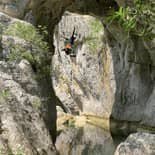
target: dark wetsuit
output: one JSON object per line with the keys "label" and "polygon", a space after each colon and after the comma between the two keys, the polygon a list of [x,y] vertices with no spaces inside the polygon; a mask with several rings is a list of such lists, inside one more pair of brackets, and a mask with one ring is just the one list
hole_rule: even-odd
{"label": "dark wetsuit", "polygon": [[65,51],[66,54],[68,55],[72,53],[73,53],[73,47],[75,39],[76,39],[75,34],[75,27],[72,35],[69,39],[67,38],[66,37],[65,44],[65,48],[62,50]]}

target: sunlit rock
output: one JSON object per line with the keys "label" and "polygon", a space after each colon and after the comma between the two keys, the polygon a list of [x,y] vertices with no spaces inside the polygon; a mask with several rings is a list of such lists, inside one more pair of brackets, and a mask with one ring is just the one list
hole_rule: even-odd
{"label": "sunlit rock", "polygon": [[[82,15],[66,12],[62,17],[62,18],[58,25],[55,29],[54,37],[55,53],[53,57],[52,64],[52,72],[53,86],[56,92],[56,94],[64,105],[68,108],[70,112],[74,114],[83,113],[87,113],[95,115],[109,117],[112,107],[114,100],[114,96],[116,88],[113,70],[113,62],[109,47],[106,40],[106,36],[103,25],[97,18],[87,15]],[[77,34],[77,38],[74,45],[73,49],[76,54],[76,57],[71,57],[63,51],[64,45],[65,40],[64,37],[69,38],[72,34],[74,27]]]}
{"label": "sunlit rock", "polygon": [[[48,100],[45,95],[42,95],[42,90],[41,79],[39,84],[37,75],[31,60],[30,53],[33,52],[39,53],[39,49],[32,42],[30,43],[27,38],[23,38],[23,32],[21,28],[25,28],[25,32],[26,33],[30,33],[26,31],[26,30],[30,30],[35,31],[35,28],[31,25],[27,23],[14,18],[8,16],[3,13],[0,13],[1,30],[1,34],[0,69],[0,142],[1,146],[0,150],[1,154],[22,154],[33,155],[37,154],[42,155],[54,155],[55,151],[49,130],[47,125],[45,119],[47,119],[48,111],[44,112],[41,110],[47,110],[46,105],[50,97],[47,92]],[[55,124],[55,118],[52,117],[50,117],[51,125],[52,126],[56,125]],[[52,115],[54,116],[56,110],[52,107]],[[55,135],[53,127],[49,128],[52,130]],[[25,53],[25,59],[21,54]],[[17,23],[15,27],[12,24]],[[54,119],[51,122],[51,118]],[[15,35],[16,31],[18,34]],[[45,112],[46,118],[44,115]],[[8,28],[11,27],[11,29]]]}

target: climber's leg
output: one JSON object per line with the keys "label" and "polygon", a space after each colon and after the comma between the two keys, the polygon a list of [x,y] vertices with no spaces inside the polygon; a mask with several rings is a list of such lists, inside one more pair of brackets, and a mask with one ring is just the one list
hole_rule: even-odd
{"label": "climber's leg", "polygon": [[70,56],[72,57],[76,57],[76,54],[75,49],[72,49]]}

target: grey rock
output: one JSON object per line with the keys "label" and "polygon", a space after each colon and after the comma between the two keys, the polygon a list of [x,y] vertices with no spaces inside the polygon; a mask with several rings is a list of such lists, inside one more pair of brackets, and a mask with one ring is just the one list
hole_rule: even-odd
{"label": "grey rock", "polygon": [[34,18],[33,13],[31,9],[28,13],[27,12],[24,18],[25,21],[30,23],[34,25],[35,23],[35,16]]}
{"label": "grey rock", "polygon": [[150,125],[154,127],[155,123],[154,117],[155,107],[155,87],[154,89],[146,104],[146,109],[144,110],[143,121],[142,123],[145,124]]}
{"label": "grey rock", "polygon": [[7,14],[13,17],[19,18],[23,18],[25,12],[29,5],[30,1],[31,0],[17,0],[19,1],[15,0],[0,0],[0,12],[6,13]]}
{"label": "grey rock", "polygon": [[[101,31],[96,35],[103,40],[97,40],[97,48],[94,50],[87,45],[92,44],[96,41],[93,37],[89,41],[92,28],[89,21],[95,22],[97,19],[91,16],[87,16],[66,12],[62,17],[62,18],[55,30],[54,40],[55,50],[55,54],[53,57],[52,68],[53,68],[52,72],[53,86],[57,94],[64,106],[68,108],[70,113],[86,113],[96,115],[98,116],[111,117],[117,120],[135,121],[139,121],[143,124],[151,126],[155,126],[154,121],[154,116],[155,112],[154,105],[155,101],[153,95],[155,73],[153,68],[155,62],[153,49],[154,43],[148,48],[147,43],[140,39],[136,39],[128,37],[119,26],[112,24],[105,28],[101,27]],[[62,50],[64,47],[64,37],[70,37],[75,25],[78,35],[77,41],[75,50],[77,54],[76,58],[71,58],[65,54]],[[150,121],[146,121],[151,117]]]}
{"label": "grey rock", "polygon": [[[37,108],[37,102],[41,102],[39,97],[29,94],[22,88],[20,84],[14,81],[13,76],[8,74],[4,72],[0,69],[0,103],[0,109],[1,131],[2,129],[1,137],[7,140],[7,144],[12,152],[15,153],[19,151],[19,150],[26,154],[27,154],[33,155],[38,153],[43,155],[46,151],[47,154],[52,154],[54,153],[54,149],[52,145],[51,138],[42,118],[40,116],[39,112]],[[1,62],[1,68],[3,66]],[[33,97],[35,99],[30,99]]]}
{"label": "grey rock", "polygon": [[[84,96],[82,91],[74,92],[74,89],[67,89],[73,87],[69,86],[71,76],[69,75],[71,70],[70,60],[65,55],[61,53],[61,55],[64,61],[58,60],[58,53],[57,51],[64,47],[63,43],[64,39],[60,35],[65,29],[65,36],[69,37],[72,32],[74,23],[76,26],[76,20],[70,17],[71,15],[67,15],[62,16],[65,10],[76,13],[73,16],[81,14],[88,14],[93,16],[102,17],[103,21],[108,10],[111,7],[117,7],[116,3],[113,4],[112,1],[108,1],[102,0],[98,1],[86,0],[81,1],[77,0],[51,1],[46,1],[35,1],[32,7],[35,18],[38,23],[43,23],[48,26],[48,28],[51,36],[53,33],[54,27],[60,22],[55,32],[54,44],[56,48],[52,66],[54,76],[52,77],[55,91],[56,91],[58,97],[66,107],[66,111],[78,114],[79,113],[84,111],[93,114],[106,117],[110,116],[115,119],[120,120],[144,122],[146,115],[150,115],[149,113],[145,112],[148,107],[146,104],[152,93],[153,93],[155,77],[154,64],[155,60],[154,53],[154,48],[147,48],[145,43],[138,38],[131,38],[127,39],[127,35],[117,24],[105,25],[105,41],[103,41],[106,46],[104,52],[100,52],[99,57],[91,56],[91,63],[87,61],[87,56],[80,55],[80,51],[87,52],[85,45],[85,43],[83,43],[77,47],[78,54],[77,58],[79,62],[82,61],[81,67],[78,63],[72,66],[80,66],[80,74],[76,75],[74,81],[78,82],[81,88],[79,88],[75,89],[84,91]],[[81,23],[77,20],[77,24],[79,27],[78,32],[84,34],[84,32],[88,33],[87,30],[88,24]],[[122,6],[132,5],[133,1],[129,0],[123,1],[117,0],[118,4]],[[95,75],[96,80],[102,73],[103,78],[99,88],[95,89],[97,81],[93,80]],[[69,79],[69,82],[61,82],[56,80],[58,80],[62,74],[67,76],[63,80]],[[154,101],[152,101],[148,109],[152,109],[151,114],[154,114]],[[64,74],[63,67],[58,65],[57,63],[63,64],[68,72]],[[84,71],[86,64],[90,64],[89,70]],[[91,96],[93,93],[93,97],[89,97],[89,100],[82,100],[87,96]],[[50,36],[50,44],[53,44],[53,40]],[[85,88],[87,81],[89,82],[89,86]],[[74,101],[72,96],[70,92],[74,93]],[[154,126],[153,122],[148,125]],[[99,65],[94,65],[97,61]],[[98,76],[98,67],[100,71]],[[83,78],[80,79],[81,73]],[[66,20],[67,16],[70,20]],[[69,94],[65,92],[69,90]],[[102,95],[98,93],[102,91]],[[61,86],[60,89],[56,86]],[[80,20],[84,22],[83,18]],[[64,30],[61,29],[63,25]],[[109,68],[107,70],[103,67]],[[82,15],[80,17],[85,17]],[[91,102],[86,102],[91,100]],[[78,40],[80,40],[79,36]]]}
{"label": "grey rock", "polygon": [[[150,50],[146,48],[143,41],[139,38],[127,38],[126,39],[125,34],[121,33],[121,29],[120,29],[114,25],[108,28],[109,33],[108,34],[109,38],[112,37],[109,42],[109,44],[111,47],[111,51],[113,59],[115,79],[116,81],[117,89],[116,87],[115,101],[113,105],[112,113],[111,115],[114,119],[119,120],[135,121],[139,122],[138,121],[142,123],[146,116],[150,116],[150,112],[149,109],[151,109],[151,113],[154,113],[154,101],[150,102],[149,107],[147,103],[149,99],[153,92],[154,86],[154,82],[153,78],[154,76],[154,72],[152,68],[155,60],[150,54]],[[153,121],[146,124],[151,126],[155,126],[154,121]],[[145,112],[145,117],[144,115]]]}
{"label": "grey rock", "polygon": [[[55,133],[56,116],[55,104],[51,105],[50,91],[49,90],[46,92],[44,88],[46,86],[46,82],[44,83],[44,87],[42,87],[42,78],[39,82],[37,79],[37,75],[32,66],[31,62],[25,59],[18,59],[20,60],[12,59],[11,62],[8,58],[11,51],[12,46],[16,46],[24,48],[28,52],[34,52],[39,53],[37,47],[31,43],[18,36],[5,35],[5,29],[11,24],[16,21],[20,22],[21,24],[30,25],[27,23],[19,20],[8,16],[3,13],[0,13],[0,21],[4,28],[1,33],[2,37],[1,38],[2,50],[0,51],[1,55],[0,62],[0,143],[2,147],[0,151],[5,154],[11,153],[16,154],[20,152],[22,154],[35,155],[39,154],[40,155],[51,155],[56,154],[55,148],[54,148],[51,135],[50,129],[54,135]],[[50,109],[52,109],[52,113],[50,116],[49,113]],[[42,95],[43,91],[46,95]]]}
{"label": "grey rock", "polygon": [[125,141],[125,142],[120,143],[116,150],[115,153],[115,155],[154,155],[155,153],[155,136],[154,134],[144,133],[133,133],[135,134],[131,134]]}
{"label": "grey rock", "polygon": [[[110,111],[111,110],[114,97],[115,83],[113,79],[114,75],[112,65],[112,58],[106,42],[104,39],[105,35],[104,34],[105,32],[101,22],[97,19],[91,16],[85,15],[85,16],[68,12],[65,12],[58,26],[55,30],[54,40],[55,50],[55,55],[53,56],[52,65],[53,70],[52,71],[53,86],[56,92],[56,94],[60,99],[63,104],[67,107],[71,113],[80,113],[80,112],[92,114],[100,116],[105,116],[109,117]],[[76,54],[76,58],[72,58],[63,51],[62,50],[64,47],[64,37],[68,38],[71,36],[74,26],[78,35],[77,40],[75,44],[74,50]],[[103,77],[105,71],[110,76],[106,78]],[[107,57],[110,60],[106,63]],[[103,66],[107,64],[107,69]],[[109,82],[107,85],[105,81]],[[104,104],[107,102],[109,104]]]}

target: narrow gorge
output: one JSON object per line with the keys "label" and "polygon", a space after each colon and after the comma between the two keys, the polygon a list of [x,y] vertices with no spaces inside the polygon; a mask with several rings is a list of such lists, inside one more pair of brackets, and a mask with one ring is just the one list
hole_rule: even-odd
{"label": "narrow gorge", "polygon": [[[0,0],[0,65],[0,155],[52,155],[56,154],[65,155],[155,155],[155,69],[154,8],[155,3],[151,0],[146,4],[138,0],[56,0]],[[65,42],[69,40],[73,33],[76,35],[75,41],[72,47],[73,55],[66,54],[65,47]]]}

